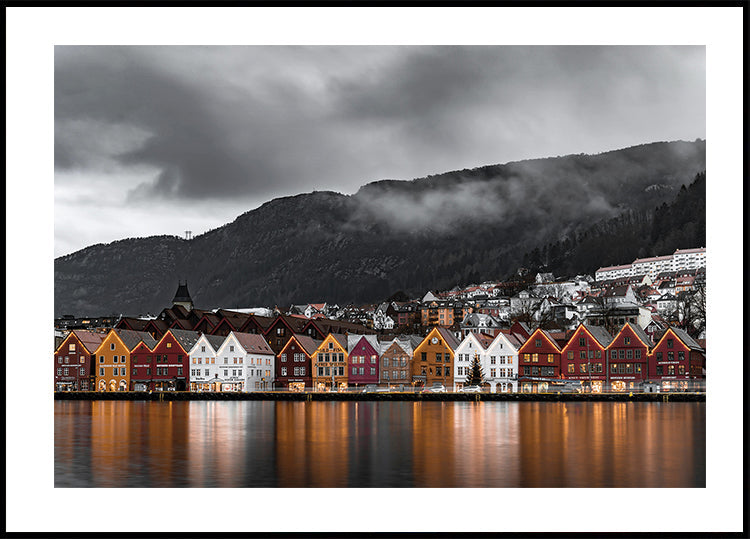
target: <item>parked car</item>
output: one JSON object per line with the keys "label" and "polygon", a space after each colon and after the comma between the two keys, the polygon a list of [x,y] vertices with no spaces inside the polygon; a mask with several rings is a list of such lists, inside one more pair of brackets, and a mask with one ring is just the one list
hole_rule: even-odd
{"label": "parked car", "polygon": [[393,390],[389,388],[378,388],[377,390],[376,388],[376,392],[381,393],[387,392],[391,392]]}
{"label": "parked car", "polygon": [[466,393],[481,393],[482,391],[481,386],[472,385],[470,386],[462,387],[461,392]]}
{"label": "parked car", "polygon": [[435,384],[434,383],[431,387],[426,390],[426,392],[437,393],[445,393],[446,389],[444,385],[439,383]]}

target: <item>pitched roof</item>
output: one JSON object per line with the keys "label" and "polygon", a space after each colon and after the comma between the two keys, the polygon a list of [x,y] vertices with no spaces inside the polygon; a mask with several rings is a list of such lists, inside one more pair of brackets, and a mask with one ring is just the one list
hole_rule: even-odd
{"label": "pitched roof", "polygon": [[88,330],[79,330],[77,329],[70,332],[75,335],[79,341],[90,354],[94,352],[101,344],[106,336],[106,334],[101,333]]}
{"label": "pitched roof", "polygon": [[636,324],[633,324],[629,322],[626,322],[625,326],[629,326],[631,329],[642,342],[648,346],[652,346],[653,343],[650,337],[641,327]]}
{"label": "pitched roof", "polygon": [[233,332],[233,334],[240,345],[249,353],[275,354],[265,339],[262,335],[249,333]]}
{"label": "pitched roof", "polygon": [[677,337],[687,346],[691,349],[699,350],[701,351],[703,350],[699,344],[685,331],[679,328],[671,327],[670,329],[674,332]]}
{"label": "pitched roof", "polygon": [[347,340],[347,351],[350,352],[357,346],[362,339],[365,339],[375,350],[379,352],[380,350],[379,341],[378,343],[377,335],[371,334],[364,335],[362,334],[350,334],[346,336]]}
{"label": "pitched roof", "polygon": [[436,329],[450,348],[455,351],[459,344],[460,344],[455,337],[452,332],[445,328],[441,327],[436,327]]}
{"label": "pitched roof", "polygon": [[215,353],[220,348],[224,341],[226,337],[219,335],[203,334],[203,338],[204,336]]}
{"label": "pitched roof", "polygon": [[149,333],[123,329],[113,329],[128,350],[133,350],[142,340],[149,348],[153,348],[156,344],[156,341]]}
{"label": "pitched roof", "polygon": [[605,348],[612,342],[613,338],[605,328],[601,326],[591,325],[587,325],[583,324],[586,329],[596,340],[601,346]]}
{"label": "pitched roof", "polygon": [[310,337],[303,334],[299,334],[295,333],[293,337],[300,345],[305,351],[308,355],[312,355],[322,342],[321,340],[315,340]]}
{"label": "pitched roof", "polygon": [[200,333],[193,331],[171,328],[169,331],[171,332],[175,339],[186,352],[189,352],[193,347],[200,337]]}

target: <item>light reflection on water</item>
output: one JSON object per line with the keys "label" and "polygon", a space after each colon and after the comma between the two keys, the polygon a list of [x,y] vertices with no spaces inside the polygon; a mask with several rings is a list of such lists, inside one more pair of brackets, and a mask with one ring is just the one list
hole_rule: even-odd
{"label": "light reflection on water", "polygon": [[665,487],[705,487],[705,403],[670,403],[424,402],[327,402],[201,401],[187,402],[55,401],[55,487]]}

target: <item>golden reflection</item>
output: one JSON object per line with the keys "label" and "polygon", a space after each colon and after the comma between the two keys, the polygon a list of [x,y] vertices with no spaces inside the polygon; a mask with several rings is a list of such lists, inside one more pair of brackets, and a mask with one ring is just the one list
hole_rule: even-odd
{"label": "golden reflection", "polygon": [[55,486],[128,487],[493,487],[705,487],[705,403],[533,402],[190,402],[56,401],[55,406]]}

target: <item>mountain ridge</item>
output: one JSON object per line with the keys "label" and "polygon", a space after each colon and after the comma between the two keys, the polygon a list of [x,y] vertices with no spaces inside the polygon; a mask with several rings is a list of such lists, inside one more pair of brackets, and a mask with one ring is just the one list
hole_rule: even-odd
{"label": "mountain ridge", "polygon": [[[209,307],[231,304],[281,305],[323,298],[338,303],[374,301],[401,289],[419,295],[424,289],[444,287],[455,282],[505,277],[522,263],[524,254],[553,242],[578,227],[632,211],[643,211],[670,201],[672,193],[705,169],[705,140],[650,143],[593,155],[579,154],[541,158],[442,173],[409,180],[378,180],[364,185],[352,196],[327,190],[276,198],[238,216],[235,220],[189,240],[163,235],[126,239],[90,246],[55,260],[55,312],[118,312],[136,314],[156,310],[169,303],[177,279],[189,279],[196,304]],[[656,183],[673,189],[645,190]],[[132,259],[136,255],[148,258],[140,265]]]}

